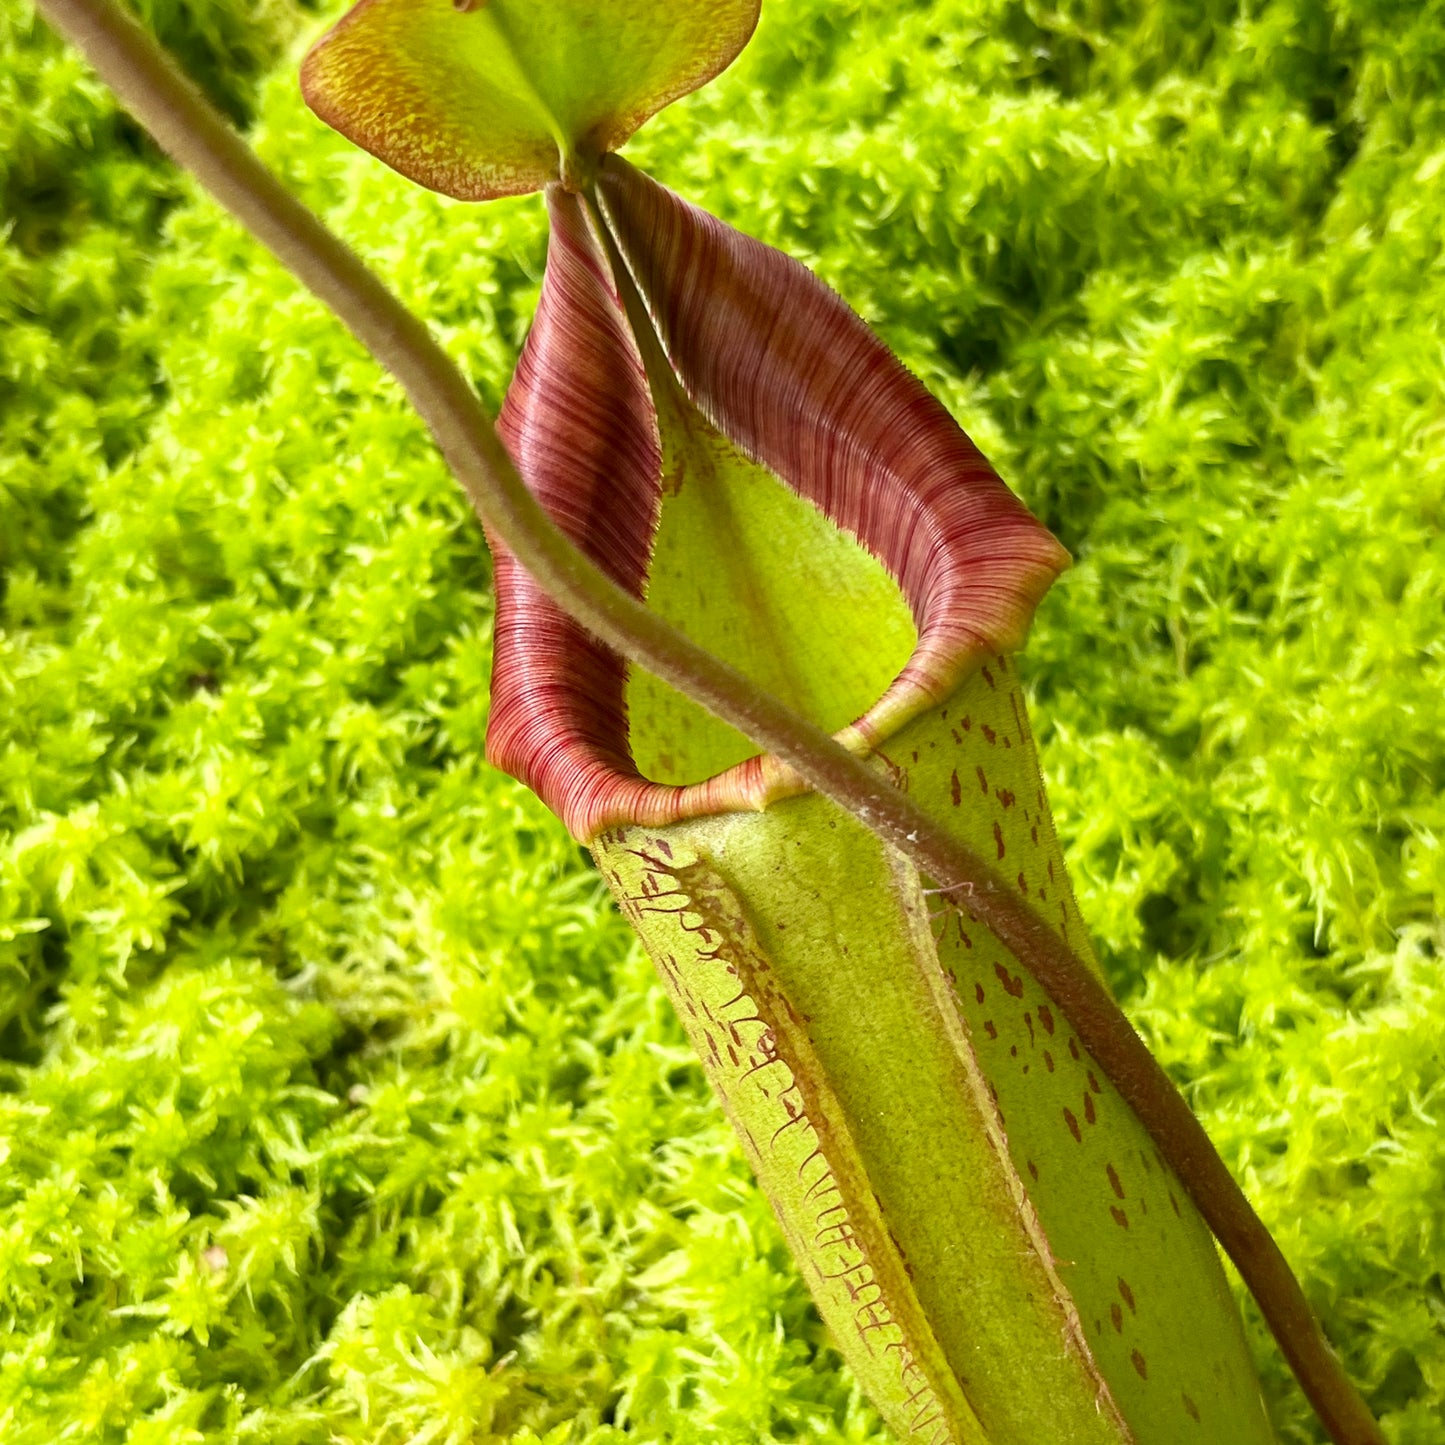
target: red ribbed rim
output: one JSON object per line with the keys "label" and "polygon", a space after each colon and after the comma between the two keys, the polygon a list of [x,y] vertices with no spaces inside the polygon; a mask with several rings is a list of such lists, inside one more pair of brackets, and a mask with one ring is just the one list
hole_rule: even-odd
{"label": "red ribbed rim", "polygon": [[[837,736],[856,751],[876,746],[924,708],[945,699],[985,654],[1019,648],[1039,600],[1069,557],[1013,495],[946,411],[832,291],[798,263],[683,201],[611,155],[598,178],[601,214],[651,315],[682,388],[710,423],[860,542],[893,575],[913,613],[919,641],[903,670],[875,704]],[[552,230],[541,302],[499,421],[499,431],[525,480],[569,537],[634,596],[643,596],[661,499],[661,448],[647,378],[599,235],[580,199],[554,186],[547,193]],[[625,662],[561,613],[495,540],[497,607],[488,757],[532,788],[583,842],[620,823],[660,826],[687,817],[763,807],[802,788],[793,772],[771,755],[757,756],[695,786],[671,786],[641,778],[628,751]]]}

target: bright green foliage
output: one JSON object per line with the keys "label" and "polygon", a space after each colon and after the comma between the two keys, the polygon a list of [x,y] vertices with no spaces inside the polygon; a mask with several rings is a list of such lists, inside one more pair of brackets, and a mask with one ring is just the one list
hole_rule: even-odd
{"label": "bright green foliage", "polygon": [[[13,1441],[710,1441],[882,1438],[822,1338],[779,1237],[645,967],[557,825],[480,761],[486,670],[485,554],[465,510],[392,385],[207,204],[162,213],[178,190],[12,0],[2,0],[6,241],[0,253],[0,562],[5,567],[0,668],[0,978],[5,990],[0,1201],[0,1434]],[[1445,742],[1445,360],[1445,6],[1438,0],[1186,0],[1067,6],[948,0],[928,7],[787,0],[723,80],[654,121],[632,147],[653,175],[819,268],[927,379],[1079,559],[1044,604],[1024,666],[1073,877],[1108,970],[1284,1243],[1397,1445],[1445,1443],[1445,1296],[1442,1292]],[[536,201],[467,209],[418,192],[305,115],[290,68],[266,92],[265,149],[433,322],[495,407],[537,292],[544,229]],[[238,101],[272,22],[192,7],[171,24]],[[1320,1439],[1258,1330],[1266,1389],[1284,1440]]]}
{"label": "bright green foliage", "polygon": [[[85,510],[85,493],[98,468],[113,465],[137,445],[161,390],[156,361],[157,340],[140,318],[144,280],[162,217],[182,193],[173,175],[156,164],[156,153],[74,53],[61,46],[24,3],[8,0],[0,8],[0,366],[0,562],[11,597],[12,621],[69,605],[65,594],[47,589],[65,573],[65,547]],[[210,96],[238,121],[249,116],[256,72],[273,62],[297,18],[288,0],[202,0],[198,3],[153,0],[139,8]]]}

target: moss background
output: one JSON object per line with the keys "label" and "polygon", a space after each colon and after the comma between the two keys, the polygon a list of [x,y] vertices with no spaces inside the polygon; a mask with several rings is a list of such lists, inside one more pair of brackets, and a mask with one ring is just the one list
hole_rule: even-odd
{"label": "moss background", "polygon": [[[882,1442],[883,1433],[824,1340],[771,1221],[629,936],[551,817],[482,762],[490,598],[481,536],[393,386],[272,264],[170,171],[19,0],[0,0],[0,1297],[0,1436],[10,1445],[62,1442]],[[1026,660],[1053,796],[1083,902],[1117,986],[1279,1236],[1396,1445],[1445,1443],[1445,641],[1445,5],[1439,0],[866,0],[771,0],[756,42],[723,81],[659,118],[629,151],[663,181],[816,266],[935,388],[1079,559],[1045,604]],[[433,323],[495,406],[537,296],[544,233],[536,199],[471,209],[416,192],[312,121],[295,94],[295,44],[321,23],[284,0],[148,0],[147,17],[279,166]],[[1265,1389],[1285,1442],[1320,1440],[1252,1315]]]}

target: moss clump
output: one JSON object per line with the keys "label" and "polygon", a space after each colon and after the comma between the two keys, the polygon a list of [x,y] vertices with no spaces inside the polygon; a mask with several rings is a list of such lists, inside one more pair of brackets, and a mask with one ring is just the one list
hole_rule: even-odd
{"label": "moss clump", "polygon": [[[533,801],[482,765],[489,599],[478,531],[391,384],[252,246],[172,176],[13,0],[3,0],[4,349],[0,349],[0,1009],[1,1416],[7,1441],[318,1441],[880,1441],[882,1433],[821,1338],[793,1269],[640,959],[571,846]],[[1085,908],[1120,989],[1276,1230],[1397,1445],[1445,1443],[1445,1135],[1442,1108],[1445,560],[1445,5],[1391,0],[1036,5],[990,0],[893,5],[789,0],[728,77],[654,122],[632,148],[656,176],[815,264],[935,387],[1080,560],[1045,605],[1027,658],[1054,796]],[[283,65],[260,107],[264,151],[433,321],[495,406],[537,293],[543,229],[535,200],[468,209],[415,192],[307,118]],[[155,15],[238,114],[288,18],[218,3]],[[1260,1335],[1265,1386],[1284,1440],[1320,1439]]]}

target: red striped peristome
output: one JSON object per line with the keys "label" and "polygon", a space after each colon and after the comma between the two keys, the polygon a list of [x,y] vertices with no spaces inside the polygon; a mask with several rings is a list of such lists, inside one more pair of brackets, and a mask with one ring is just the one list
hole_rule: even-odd
{"label": "red striped peristome", "polygon": [[[1069,560],[1063,548],[1012,494],[954,420],[840,298],[795,261],[688,204],[613,155],[599,170],[597,213],[558,185],[548,189],[551,236],[540,304],[499,420],[499,431],[525,480],[573,542],[633,595],[642,598],[661,501],[661,446],[649,382],[593,214],[599,213],[642,296],[683,389],[711,424],[859,541],[893,575],[913,613],[919,641],[904,669],[876,703],[837,736],[858,752],[874,747],[929,705],[944,699],[985,654],[1021,646],[1037,602]],[[628,750],[625,662],[564,615],[495,539],[497,607],[488,757],[534,790],[583,842],[620,823],[654,826],[711,813],[757,809],[803,788],[793,771],[771,756],[756,757],[701,783],[682,787],[653,783],[639,775]]]}

